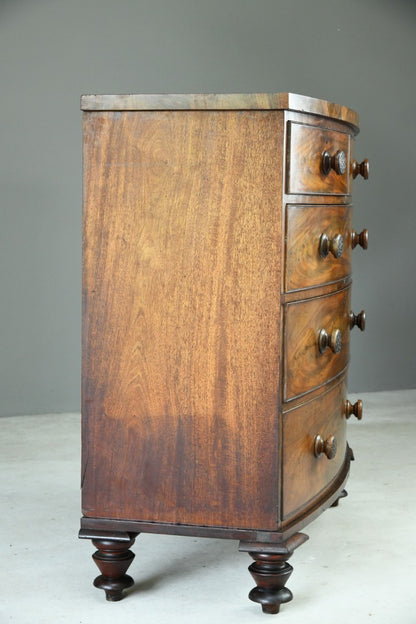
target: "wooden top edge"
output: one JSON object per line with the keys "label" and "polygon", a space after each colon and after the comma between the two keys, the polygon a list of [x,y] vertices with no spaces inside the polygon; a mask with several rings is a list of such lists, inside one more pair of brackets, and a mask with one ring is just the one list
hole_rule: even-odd
{"label": "wooden top edge", "polygon": [[145,110],[289,110],[320,115],[343,121],[358,127],[359,121],[358,114],[345,106],[306,96],[284,92],[286,93],[228,94],[133,94],[111,95],[81,95],[81,109],[85,111],[122,111]]}

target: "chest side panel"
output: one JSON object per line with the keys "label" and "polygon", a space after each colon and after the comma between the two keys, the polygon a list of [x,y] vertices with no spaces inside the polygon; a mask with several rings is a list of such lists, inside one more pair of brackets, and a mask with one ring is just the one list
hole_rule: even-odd
{"label": "chest side panel", "polygon": [[150,521],[275,529],[277,512],[276,457],[280,309],[282,128],[279,112],[221,111],[92,112],[84,114],[83,378],[84,456],[83,503],[85,516],[124,518]]}

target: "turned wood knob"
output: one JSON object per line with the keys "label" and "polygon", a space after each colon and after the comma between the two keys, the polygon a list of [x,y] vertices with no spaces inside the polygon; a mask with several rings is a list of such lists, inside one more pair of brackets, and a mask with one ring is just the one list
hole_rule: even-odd
{"label": "turned wood knob", "polygon": [[362,331],[366,330],[365,329],[366,321],[366,315],[364,310],[363,310],[357,315],[355,315],[354,312],[350,311],[349,317],[350,325],[350,329],[351,329],[355,326],[356,326]]}
{"label": "turned wood knob", "polygon": [[353,230],[351,233],[351,245],[353,249],[358,245],[360,245],[363,249],[367,249],[368,247],[368,230],[364,228],[361,233],[357,234],[358,233]]}
{"label": "turned wood knob", "polygon": [[335,258],[341,258],[344,248],[344,240],[342,235],[338,234],[331,238],[325,233],[320,236],[319,247],[319,252],[322,258],[327,257],[330,251]]}
{"label": "turned wood knob", "polygon": [[340,329],[334,329],[329,335],[325,329],[321,329],[318,336],[318,345],[320,353],[324,353],[328,346],[332,351],[336,354],[340,352],[342,347],[342,335]]}
{"label": "turned wood knob", "polygon": [[353,178],[355,178],[359,175],[361,175],[364,179],[368,179],[369,175],[369,163],[368,159],[363,160],[360,164],[355,160],[353,161],[352,166],[352,172]]}
{"label": "turned wood knob", "polygon": [[337,448],[337,443],[336,439],[334,435],[330,435],[325,441],[320,434],[315,436],[314,445],[314,453],[317,458],[324,453],[329,460],[334,458],[336,454]]}
{"label": "turned wood knob", "polygon": [[363,411],[363,404],[362,400],[358,400],[357,402],[353,404],[348,400],[346,400],[345,405],[345,413],[347,420],[352,415],[356,416],[357,419],[360,420],[362,419]]}
{"label": "turned wood knob", "polygon": [[347,166],[347,160],[345,152],[342,150],[338,150],[332,157],[329,151],[325,150],[322,154],[321,168],[324,175],[328,175],[332,168],[338,175],[342,175],[346,172]]}

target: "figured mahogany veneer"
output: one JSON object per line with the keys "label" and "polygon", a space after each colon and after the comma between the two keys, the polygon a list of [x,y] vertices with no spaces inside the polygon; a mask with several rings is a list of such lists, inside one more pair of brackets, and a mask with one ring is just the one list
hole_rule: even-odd
{"label": "figured mahogany veneer", "polygon": [[[284,400],[290,400],[328,382],[344,371],[349,361],[350,305],[350,289],[347,288],[336,293],[287,304],[285,316],[285,349],[284,372]],[[341,341],[340,351],[336,354],[329,346],[322,354],[319,349],[319,332],[324,329],[330,337],[334,331],[340,331]]]}
{"label": "figured mahogany veneer", "polygon": [[368,234],[352,231],[351,183],[358,170],[352,159],[358,115],[344,106],[293,94],[83,95],[83,176],[82,517],[80,537],[92,540],[97,549],[93,557],[101,572],[94,582],[112,602],[119,600],[134,581],[126,573],[134,555],[129,549],[140,532],[240,539],[240,549],[255,559],[250,569],[256,585],[249,595],[267,613],[274,613],[293,596],[285,584],[293,568],[286,561],[308,537],[299,531],[342,496],[353,451],[347,446],[347,421],[351,413],[361,418],[362,404],[351,406],[346,396],[346,377],[349,358],[349,331],[356,324],[363,328],[365,318],[350,309],[351,251],[357,244],[367,248]]}
{"label": "figured mahogany veneer", "polygon": [[[351,206],[328,205],[287,205],[286,210],[286,251],[285,284],[286,292],[322,285],[328,282],[340,280],[348,276],[351,271]],[[343,244],[343,249],[340,257],[335,257],[332,252],[323,257],[320,253],[320,240],[324,234],[330,240],[337,236],[342,236]]]}
{"label": "figured mahogany veneer", "polygon": [[[283,516],[285,520],[301,508],[306,506],[326,488],[337,475],[345,460],[347,446],[346,439],[346,421],[345,408],[346,384],[344,380],[317,399],[313,399],[294,409],[285,411],[283,415],[283,436],[285,441],[283,451]],[[317,435],[321,436],[323,440],[327,440],[330,436],[334,436],[336,443],[336,451],[334,457],[329,459],[323,454],[317,458],[314,452],[314,443]]]}
{"label": "figured mahogany veneer", "polygon": [[[346,132],[334,131],[324,128],[289,121],[288,134],[288,157],[289,167],[287,173],[287,193],[292,194],[321,194],[344,195],[349,194],[350,184],[350,134]],[[346,161],[345,174],[340,174],[332,169],[327,173],[323,172],[322,161],[324,152],[328,152],[332,157],[339,151],[343,151]]]}

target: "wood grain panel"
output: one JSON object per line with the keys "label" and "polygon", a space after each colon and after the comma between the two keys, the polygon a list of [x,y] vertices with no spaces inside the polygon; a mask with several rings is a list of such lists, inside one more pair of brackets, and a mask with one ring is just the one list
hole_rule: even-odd
{"label": "wood grain panel", "polygon": [[84,113],[83,372],[83,507],[85,516],[247,528],[275,529],[277,520],[277,460],[274,443],[277,433],[279,361],[281,222],[280,200],[282,163],[281,156],[282,126],[279,112],[168,112]]}
{"label": "wood grain panel", "polygon": [[[351,217],[352,209],[347,206],[301,205],[288,205],[286,209],[286,240],[285,287],[287,292],[321,285],[341,279],[350,274],[351,268]],[[320,237],[324,232],[330,239],[339,234],[343,235],[344,243],[344,250],[340,258],[335,258],[331,252],[324,259],[319,252]]]}
{"label": "wood grain panel", "polygon": [[[349,193],[350,185],[350,134],[331,130],[320,127],[292,122],[288,122],[288,153],[287,194],[318,194],[345,195]],[[347,158],[346,174],[341,175],[332,170],[325,176],[321,170],[322,154],[326,149],[332,156],[339,150],[343,150]]]}
{"label": "wood grain panel", "polygon": [[[346,447],[346,426],[345,411],[346,383],[343,381],[321,397],[292,410],[283,414],[283,518],[286,519],[312,502],[314,498],[318,497],[320,492],[328,486],[341,469],[345,459]],[[318,457],[314,456],[314,440],[317,433],[326,439],[333,434],[337,441],[337,451],[335,457],[329,461],[325,454]]]}
{"label": "wood grain panel", "polygon": [[[326,382],[342,372],[349,362],[349,333],[350,289],[348,288],[334,294],[286,304],[285,309],[284,386],[284,399],[289,400],[297,396],[301,395]],[[330,334],[337,329],[341,330],[342,338],[342,346],[340,353],[335,353],[328,347],[324,353],[320,352],[318,346],[318,336],[321,329],[325,329]]]}

